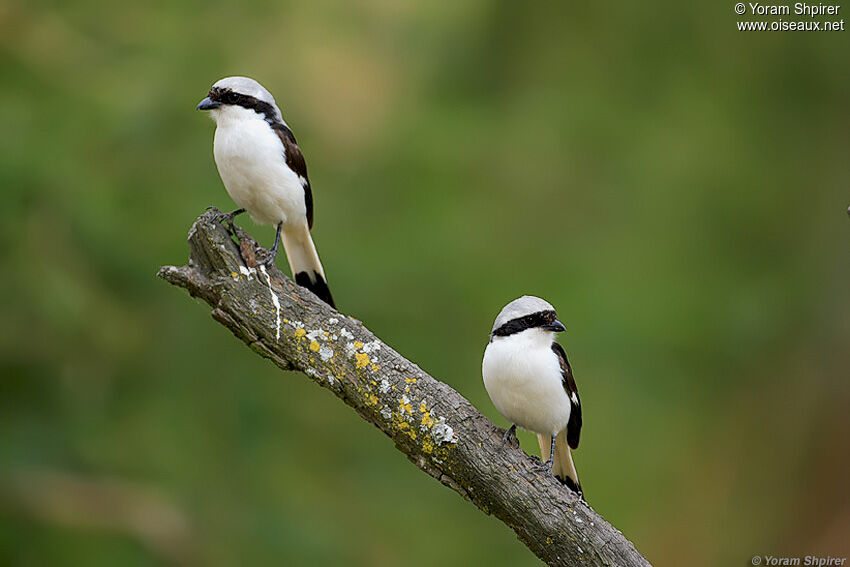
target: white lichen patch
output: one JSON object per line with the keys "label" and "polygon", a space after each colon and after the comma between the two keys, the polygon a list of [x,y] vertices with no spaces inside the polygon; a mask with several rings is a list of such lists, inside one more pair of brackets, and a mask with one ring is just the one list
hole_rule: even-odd
{"label": "white lichen patch", "polygon": [[361,350],[365,353],[377,352],[381,349],[381,345],[378,339],[370,342],[363,345]]}
{"label": "white lichen patch", "polygon": [[271,287],[270,277],[268,274],[264,265],[260,265],[259,270],[266,278],[267,286],[269,290],[272,302],[276,311],[276,341],[279,341],[280,337],[281,319],[281,305],[278,297]]}
{"label": "white lichen patch", "polygon": [[305,327],[304,326],[303,322],[297,321],[288,321],[288,324],[291,326],[295,329],[302,329]]}
{"label": "white lichen patch", "polygon": [[392,412],[388,407],[384,407],[380,412],[382,416],[385,420],[391,420],[392,416]]}
{"label": "white lichen patch", "polygon": [[249,268],[243,265],[240,265],[239,268],[242,275],[247,277],[249,280],[253,279],[253,274],[257,273],[255,268]]}
{"label": "white lichen patch", "polygon": [[327,378],[330,385],[333,386],[336,380],[334,376],[329,374]]}
{"label": "white lichen patch", "polygon": [[452,427],[445,423],[445,417],[440,417],[438,421],[431,429],[431,435],[434,441],[437,445],[441,445],[445,443],[457,443],[458,439],[455,435]]}
{"label": "white lichen patch", "polygon": [[382,379],[380,384],[379,389],[381,393],[385,394],[389,391],[390,387],[390,382],[386,379]]}
{"label": "white lichen patch", "polygon": [[312,368],[309,367],[304,370],[304,373],[310,376],[315,377],[319,377],[319,375],[317,371]]}
{"label": "white lichen patch", "polygon": [[322,361],[326,362],[332,358],[334,354],[333,349],[326,345],[322,345],[320,348],[318,353]]}
{"label": "white lichen patch", "polygon": [[354,339],[354,335],[344,328],[340,329],[339,334],[340,336],[349,340],[353,340]]}
{"label": "white lichen patch", "polygon": [[331,325],[338,323],[338,319],[334,317],[328,319],[328,323]]}
{"label": "white lichen patch", "polygon": [[348,342],[345,346],[346,355],[350,358],[354,357],[355,353],[356,355],[357,350],[356,346],[354,342]]}
{"label": "white lichen patch", "polygon": [[319,328],[311,331],[305,335],[312,341],[317,341],[321,340],[322,341],[326,340],[326,336],[327,334],[325,330]]}

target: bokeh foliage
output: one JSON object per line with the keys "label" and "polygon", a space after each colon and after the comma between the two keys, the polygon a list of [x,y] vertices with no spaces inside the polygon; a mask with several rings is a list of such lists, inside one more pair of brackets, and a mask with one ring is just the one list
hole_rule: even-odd
{"label": "bokeh foliage", "polygon": [[[231,73],[254,76],[274,93],[306,156],[316,203],[315,237],[338,305],[433,375],[451,384],[502,426],[480,382],[480,361],[492,319],[504,303],[525,292],[543,296],[555,305],[570,330],[561,338],[574,367],[585,410],[585,426],[576,460],[589,501],[657,565],[744,565],[753,554],[850,554],[849,428],[850,222],[844,212],[850,201],[848,33],[738,33],[731,3],[565,3],[549,7],[502,1],[436,2],[135,2],[8,0],[0,6],[0,179],[4,277],[0,278],[0,473],[14,479],[0,493],[0,563],[16,565],[146,565],[179,557],[192,564],[529,565],[537,562],[505,526],[479,512],[408,464],[384,438],[323,390],[258,358],[207,316],[208,309],[153,277],[160,264],[186,262],[186,229],[205,206],[232,207],[213,166],[211,121],[193,108],[212,82]],[[109,522],[125,490],[154,510],[136,522]],[[59,477],[84,483],[103,499],[83,497],[63,517]],[[152,544],[149,533],[172,514],[184,522],[167,550]],[[273,231],[244,220],[250,231],[271,243]]]}

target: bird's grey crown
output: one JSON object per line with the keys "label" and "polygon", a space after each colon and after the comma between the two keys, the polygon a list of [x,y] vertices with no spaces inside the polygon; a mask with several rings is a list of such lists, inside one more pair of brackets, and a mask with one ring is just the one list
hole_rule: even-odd
{"label": "bird's grey crown", "polygon": [[257,81],[248,77],[238,76],[234,76],[221,79],[213,84],[212,88],[216,88],[227,89],[240,94],[251,96],[261,101],[272,105],[276,114],[278,121],[283,122],[282,114],[276,103],[272,94]]}
{"label": "bird's grey crown", "polygon": [[539,297],[526,295],[509,302],[500,312],[495,320],[491,333],[506,323],[514,319],[543,311],[555,311],[554,307],[549,303]]}

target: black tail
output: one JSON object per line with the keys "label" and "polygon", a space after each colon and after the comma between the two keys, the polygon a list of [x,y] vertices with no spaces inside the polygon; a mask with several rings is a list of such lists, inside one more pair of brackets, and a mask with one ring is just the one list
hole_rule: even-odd
{"label": "black tail", "polygon": [[294,279],[297,284],[310,290],[323,301],[335,309],[335,305],[332,296],[325,279],[324,272],[306,222],[302,226],[294,229],[290,228],[285,230],[282,234],[282,240]]}
{"label": "black tail", "polygon": [[312,271],[312,276],[306,272],[298,272],[295,276],[295,282],[299,285],[308,289],[316,295],[320,299],[332,307],[336,308],[335,304],[328,286],[321,274]]}

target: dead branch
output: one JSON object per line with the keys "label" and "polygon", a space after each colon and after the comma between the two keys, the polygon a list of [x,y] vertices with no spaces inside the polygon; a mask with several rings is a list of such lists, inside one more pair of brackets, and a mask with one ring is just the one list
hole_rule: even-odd
{"label": "dead branch", "polygon": [[164,266],[157,275],[207,302],[212,308],[212,316],[256,352],[286,370],[299,370],[334,394],[393,440],[397,448],[415,465],[513,529],[528,548],[549,565],[573,565],[633,567],[650,565],[623,535],[553,477],[531,470],[535,461],[517,448],[501,445],[502,431],[450,386],[434,378],[390,348],[356,320],[335,311],[273,267],[267,271],[254,267],[259,246],[246,232],[234,227],[235,239],[223,225],[214,223],[215,209],[198,218],[189,232],[190,262],[186,267]]}

